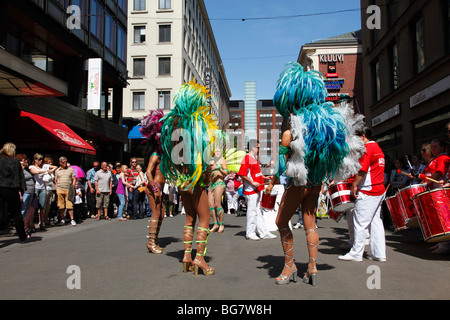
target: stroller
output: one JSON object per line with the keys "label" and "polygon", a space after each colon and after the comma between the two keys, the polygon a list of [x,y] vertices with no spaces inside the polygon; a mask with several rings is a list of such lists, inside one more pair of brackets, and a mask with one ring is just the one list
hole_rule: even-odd
{"label": "stroller", "polygon": [[239,188],[238,191],[239,196],[238,199],[238,208],[235,212],[235,216],[237,217],[241,216],[246,215],[247,209],[247,205],[245,197],[243,195],[243,188]]}

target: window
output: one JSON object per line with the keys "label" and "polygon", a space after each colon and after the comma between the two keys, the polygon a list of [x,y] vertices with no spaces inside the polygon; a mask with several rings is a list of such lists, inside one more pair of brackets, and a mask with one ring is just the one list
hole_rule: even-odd
{"label": "window", "polygon": [[170,91],[158,91],[158,108],[161,109],[170,109]]}
{"label": "window", "polygon": [[159,42],[171,42],[171,25],[160,25],[159,28]]}
{"label": "window", "polygon": [[145,76],[145,58],[134,58],[133,61],[133,74],[135,77],[140,76]]}
{"label": "window", "polygon": [[397,89],[399,84],[399,67],[398,52],[398,48],[397,43],[394,43],[390,48],[391,71],[391,86],[393,90]]}
{"label": "window", "polygon": [[170,9],[171,7],[171,1],[169,0],[159,0],[159,9]]}
{"label": "window", "polygon": [[146,8],[146,0],[132,0],[134,1],[133,10],[145,10]]}
{"label": "window", "polygon": [[145,110],[145,92],[133,92],[133,110]]}
{"label": "window", "polygon": [[423,30],[423,18],[420,18],[415,22],[414,27],[414,32],[413,39],[414,49],[413,47],[414,53],[414,73],[418,73],[424,70],[425,66],[424,40],[423,35],[424,35]]}
{"label": "window", "polygon": [[118,0],[119,8],[125,13],[127,13],[127,0]]}
{"label": "window", "polygon": [[446,29],[444,34],[446,35],[446,46],[447,52],[450,52],[450,0],[447,0],[446,7],[443,11],[445,13],[444,16],[444,24]]}
{"label": "window", "polygon": [[375,101],[376,102],[380,100],[381,98],[381,93],[380,68],[380,63],[381,62],[377,61],[376,62],[372,64],[372,68],[373,88],[373,97]]}
{"label": "window", "polygon": [[170,57],[160,57],[158,60],[159,64],[158,69],[158,75],[170,75]]}
{"label": "window", "polygon": [[124,63],[126,60],[126,33],[124,29],[124,28],[119,25],[117,29],[118,34],[117,41],[117,55]]}
{"label": "window", "polygon": [[116,40],[115,42],[116,36],[116,22],[112,16],[107,12],[106,11],[105,22],[105,44],[107,47],[115,52]]}
{"label": "window", "polygon": [[146,39],[146,27],[144,26],[135,26],[134,29],[134,43],[145,43]]}
{"label": "window", "polygon": [[99,3],[97,0],[91,0],[91,8],[90,13],[91,17],[90,22],[90,32],[93,34],[101,41],[103,40],[103,16],[104,18],[103,8]]}

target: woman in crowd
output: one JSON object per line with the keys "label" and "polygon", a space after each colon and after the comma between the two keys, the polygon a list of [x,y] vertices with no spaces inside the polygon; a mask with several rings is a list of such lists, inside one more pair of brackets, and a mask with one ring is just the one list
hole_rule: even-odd
{"label": "woman in crowd", "polygon": [[15,223],[15,228],[21,242],[23,242],[30,237],[25,233],[23,218],[21,212],[21,205],[23,198],[22,196],[26,188],[23,170],[19,160],[15,158],[16,152],[16,146],[12,143],[5,143],[0,151],[0,211],[7,207],[7,212],[4,212],[5,217],[7,213],[10,213]]}
{"label": "woman in crowd", "polygon": [[117,175],[118,181],[118,185],[116,191],[117,194],[119,199],[118,214],[118,220],[121,221],[126,221],[127,219],[123,217],[123,211],[126,206],[125,207],[127,196],[127,187],[129,187],[125,173],[128,169],[126,165],[122,165],[120,171]]}
{"label": "woman in crowd", "polygon": [[39,202],[39,226],[40,230],[45,230],[45,224],[44,220],[45,214],[45,209],[47,194],[46,181],[50,181],[51,177],[50,173],[54,172],[58,167],[43,163],[44,159],[43,155],[39,153],[36,153],[33,158],[33,163],[30,167],[30,172],[34,175],[36,196]]}

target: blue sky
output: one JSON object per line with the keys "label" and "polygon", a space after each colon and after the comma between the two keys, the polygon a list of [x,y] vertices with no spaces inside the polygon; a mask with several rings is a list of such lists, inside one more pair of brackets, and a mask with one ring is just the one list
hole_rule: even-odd
{"label": "blue sky", "polygon": [[[257,81],[257,99],[272,99],[279,75],[286,63],[292,61],[296,61],[301,48],[304,44],[361,29],[361,15],[360,10],[354,11],[350,10],[360,8],[360,0],[333,1],[329,0],[312,1],[300,0],[204,0],[225,70],[232,95],[231,100],[244,100],[244,81]],[[326,13],[346,10],[350,11],[338,13],[314,15],[320,13]]]}

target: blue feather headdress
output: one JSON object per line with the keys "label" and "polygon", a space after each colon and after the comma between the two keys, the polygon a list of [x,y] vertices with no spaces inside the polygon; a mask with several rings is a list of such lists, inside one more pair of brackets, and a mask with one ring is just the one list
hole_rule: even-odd
{"label": "blue feather headdress", "polygon": [[279,113],[285,118],[289,118],[290,114],[299,114],[309,105],[315,103],[324,103],[328,94],[321,73],[314,70],[304,71],[302,66],[298,63],[292,62],[287,64],[278,81],[276,91],[273,100],[273,102]]}
{"label": "blue feather headdress", "polygon": [[[337,173],[355,174],[358,167],[357,159],[352,158],[352,163],[348,163],[350,153],[355,154],[354,150],[349,147],[348,142],[354,131],[349,129],[353,119],[346,119],[346,115],[353,116],[353,112],[344,112],[342,108],[335,108],[333,103],[325,101],[327,91],[321,73],[313,70],[305,72],[299,63],[289,63],[280,75],[273,101],[279,113],[285,118],[290,118],[292,140],[290,146],[292,150],[290,158],[286,165],[286,175],[292,178],[295,185],[306,185],[308,182],[318,186],[328,179],[334,179]],[[345,160],[346,169],[342,169]]]}

